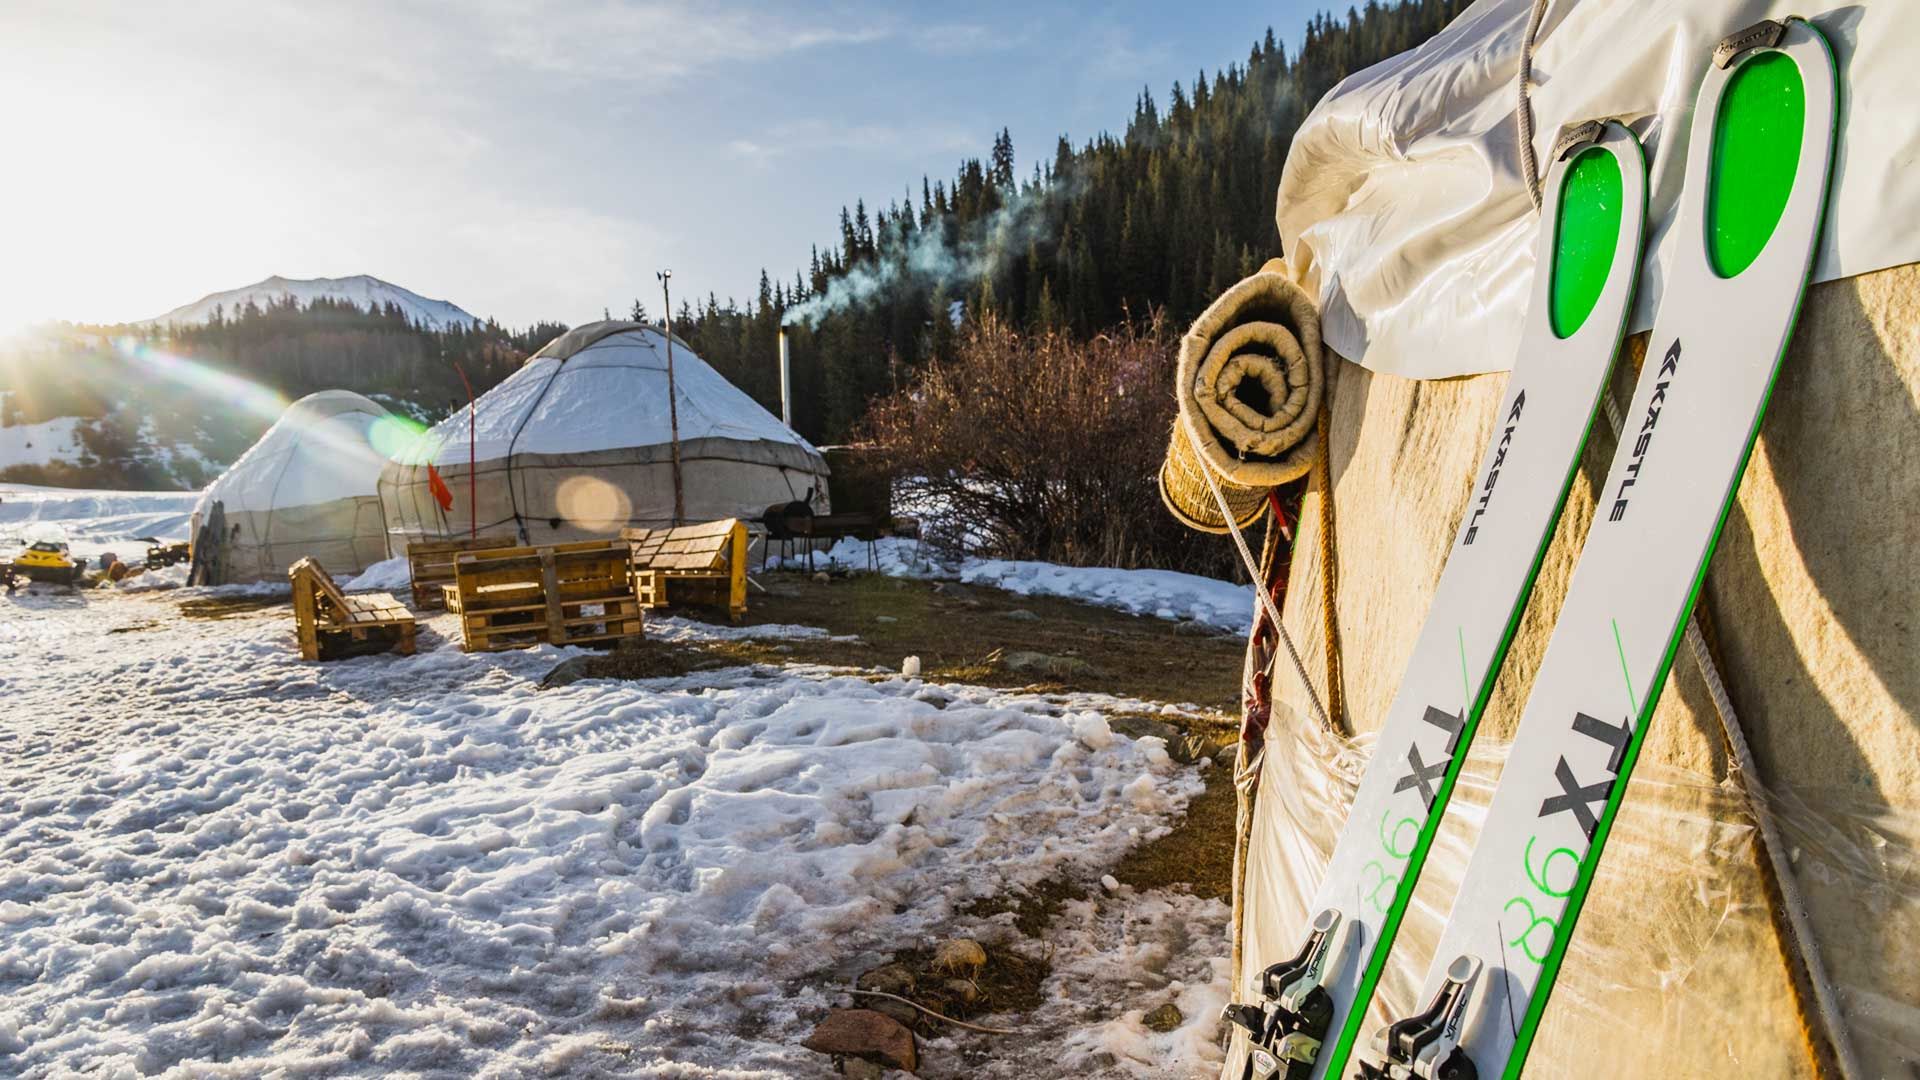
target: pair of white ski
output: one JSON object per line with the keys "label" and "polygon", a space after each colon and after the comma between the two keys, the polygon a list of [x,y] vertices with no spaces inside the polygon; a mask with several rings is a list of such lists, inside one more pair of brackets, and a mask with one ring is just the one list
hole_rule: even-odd
{"label": "pair of white ski", "polygon": [[[1228,1009],[1241,1031],[1226,1077],[1422,1077],[1455,1080],[1519,1073],[1751,447],[1804,290],[1826,201],[1838,93],[1826,40],[1803,21],[1760,24],[1722,42],[1697,100],[1666,288],[1631,407],[1585,546],[1424,988],[1425,1010],[1363,1037],[1363,1018],[1557,520],[1622,336],[1642,255],[1646,170],[1639,143],[1620,123],[1586,124],[1562,137],[1549,168],[1530,310],[1499,418],[1431,609],[1335,849],[1298,954],[1251,976],[1251,1004]],[[1796,131],[1791,111],[1768,111],[1773,130],[1730,132],[1722,101],[1737,78],[1779,81],[1788,63],[1803,99]],[[1779,139],[1791,186],[1755,199],[1717,158],[1728,145],[1751,161],[1755,140]],[[1604,285],[1569,304],[1565,291],[1579,263],[1607,266]],[[1735,256],[1742,230],[1758,247]]]}

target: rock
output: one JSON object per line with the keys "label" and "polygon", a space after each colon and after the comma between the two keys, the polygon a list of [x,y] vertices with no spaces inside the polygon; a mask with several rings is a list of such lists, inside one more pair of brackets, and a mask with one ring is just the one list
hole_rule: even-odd
{"label": "rock", "polygon": [[[914,998],[917,989],[915,976],[909,967],[901,964],[888,964],[865,973],[856,980],[856,986],[861,989],[896,995],[905,998]],[[879,1012],[910,1028],[915,1027],[921,1020],[920,1012],[904,1002],[883,998],[862,996],[859,1001],[866,1007]]]}
{"label": "rock", "polygon": [[587,666],[592,657],[578,656],[563,661],[552,669],[544,676],[539,684],[541,690],[569,685],[588,677]]}
{"label": "rock", "polygon": [[950,979],[945,982],[944,986],[947,993],[951,995],[957,1000],[969,1005],[975,1004],[981,994],[978,985],[970,979]]}
{"label": "rock", "polygon": [[884,1066],[859,1058],[843,1058],[840,1063],[840,1072],[853,1080],[882,1080],[887,1070]]}
{"label": "rock", "polygon": [[893,1018],[871,1009],[833,1009],[803,1042],[802,1047],[839,1058],[852,1058],[911,1072],[917,1068],[917,1047],[912,1032]]}
{"label": "rock", "polygon": [[1150,1030],[1161,1033],[1169,1033],[1178,1029],[1185,1019],[1181,1011],[1175,1004],[1168,1002],[1146,1013],[1141,1022]]}
{"label": "rock", "polygon": [[1028,609],[1015,609],[1003,613],[1003,617],[1009,620],[1024,622],[1039,622],[1041,617]]}
{"label": "rock", "polygon": [[878,615],[874,617],[877,623],[887,624],[898,623],[898,617],[886,615]]}
{"label": "rock", "polygon": [[1009,671],[1056,677],[1090,674],[1095,669],[1086,661],[1076,657],[1054,656],[1032,651],[1017,651],[1005,654],[1001,659],[1002,668]]}
{"label": "rock", "polygon": [[815,573],[812,577],[813,582],[817,584],[827,584],[831,581],[831,577],[826,571],[821,571]]}
{"label": "rock", "polygon": [[859,976],[855,983],[859,989],[893,994],[910,998],[916,990],[916,979],[911,969],[903,964],[894,963],[875,968]]}
{"label": "rock", "polygon": [[986,965],[988,959],[984,948],[975,940],[964,938],[957,938],[942,942],[936,947],[932,964],[934,970],[971,979],[976,978]]}

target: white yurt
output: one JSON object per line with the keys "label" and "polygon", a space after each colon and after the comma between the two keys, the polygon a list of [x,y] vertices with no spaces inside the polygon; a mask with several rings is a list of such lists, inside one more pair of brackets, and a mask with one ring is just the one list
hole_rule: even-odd
{"label": "white yurt", "polygon": [[[204,490],[192,514],[190,534],[198,545],[217,539],[221,549],[217,559],[195,559],[217,569],[213,585],[284,579],[289,566],[303,557],[315,557],[331,574],[355,574],[385,557],[385,524],[375,484],[387,459],[374,445],[381,433],[378,425],[395,423],[384,408],[357,393],[335,390],[313,393],[292,404],[251,448]],[[201,532],[217,503],[225,520],[222,535],[202,540]]]}
{"label": "white yurt", "polygon": [[[605,320],[579,327],[550,342],[507,379],[477,399],[471,412],[462,409],[426,433],[382,473],[379,488],[396,553],[414,538],[507,532],[533,544],[615,535],[622,527],[669,525],[675,518],[674,429],[677,420],[682,521],[758,516],[772,505],[804,499],[825,510],[828,468],[819,452],[676,339],[672,342],[674,407],[668,404],[668,335],[656,326]],[[435,499],[430,467],[440,475],[451,509]]]}

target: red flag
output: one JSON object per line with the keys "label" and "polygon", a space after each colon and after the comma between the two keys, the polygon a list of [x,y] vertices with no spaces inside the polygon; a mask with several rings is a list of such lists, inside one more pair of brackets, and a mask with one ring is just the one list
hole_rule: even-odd
{"label": "red flag", "polygon": [[443,513],[451,511],[454,499],[451,491],[435,467],[429,463],[428,467],[430,491]]}

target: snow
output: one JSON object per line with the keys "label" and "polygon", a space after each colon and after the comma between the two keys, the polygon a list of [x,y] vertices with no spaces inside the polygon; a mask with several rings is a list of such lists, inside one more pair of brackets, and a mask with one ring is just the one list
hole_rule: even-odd
{"label": "snow", "polygon": [[411,571],[408,559],[403,555],[375,563],[355,577],[341,583],[340,587],[346,592],[375,591],[397,593],[411,587]]}
{"label": "snow", "polygon": [[291,279],[275,275],[249,286],[215,293],[140,324],[195,324],[208,322],[217,306],[230,318],[250,301],[261,307],[290,296],[305,306],[321,298],[349,301],[362,309],[383,307],[390,302],[400,307],[414,324],[431,329],[443,329],[459,324],[478,325],[481,320],[448,301],[430,299],[399,286],[368,275],[335,278]]}
{"label": "snow", "polygon": [[[1159,740],[1118,737],[1104,717],[1162,707],[1095,694],[1037,695],[792,666],[740,668],[635,682],[588,680],[542,692],[539,678],[574,649],[464,654],[448,615],[422,621],[419,655],[299,662],[285,605],[185,621],[168,594],[0,597],[0,1012],[0,1074],[189,1076],[610,1075],[765,1077],[826,1074],[824,1061],[796,1044],[861,966],[939,936],[970,900],[1068,872],[1097,873],[1137,842],[1157,836],[1200,787],[1199,771],[1173,766]],[[934,1045],[928,1075],[1038,1075],[1070,1057],[1089,1075],[1159,1076],[1217,1068],[1212,1021],[1226,988],[1224,905],[1151,893],[1070,903],[1042,1015],[1072,1022],[1011,1047],[980,1073]],[[1190,1023],[1168,1036],[1145,1031],[1140,1014],[1173,999]]]}
{"label": "snow", "polygon": [[[995,587],[1019,594],[1062,597],[1164,619],[1193,621],[1242,635],[1251,629],[1255,599],[1253,589],[1226,581],[1170,571],[1061,566],[1051,563],[969,557],[957,560],[944,559],[916,540],[884,537],[873,545],[874,564],[881,573],[897,576],[951,580]],[[869,566],[869,546],[863,541],[849,538],[838,541],[829,551],[814,554],[815,567],[838,565],[863,570]],[[804,566],[804,555],[787,561]],[[773,556],[770,565],[779,566],[783,559]]]}
{"label": "snow", "polygon": [[113,551],[125,561],[134,562],[144,555],[145,544],[137,538],[152,537],[169,542],[187,541],[189,516],[198,492],[142,492],[71,489],[0,483],[0,541],[14,539],[36,523],[53,522],[63,527],[75,555],[92,559],[102,552]]}
{"label": "snow", "polygon": [[65,416],[38,422],[0,427],[0,469],[22,465],[45,466],[55,463],[76,463],[82,454],[76,427],[83,421],[79,417]]}

